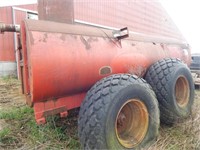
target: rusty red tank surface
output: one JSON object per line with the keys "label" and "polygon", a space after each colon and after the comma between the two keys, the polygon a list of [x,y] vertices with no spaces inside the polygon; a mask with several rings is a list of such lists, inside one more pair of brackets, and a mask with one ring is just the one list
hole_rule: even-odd
{"label": "rusty red tank surface", "polygon": [[128,38],[120,40],[116,38],[114,38],[112,30],[108,30],[86,26],[74,25],[45,21],[25,20],[21,26],[21,38],[22,42],[21,61],[21,68],[20,68],[23,79],[23,90],[27,97],[27,102],[34,105],[36,119],[39,124],[45,122],[45,116],[60,113],[61,117],[67,115],[67,110],[74,108],[79,107],[86,93],[91,87],[95,83],[102,78],[112,74],[125,73],[135,74],[141,77],[144,75],[148,67],[156,61],[166,57],[175,58],[179,58],[189,65],[190,61],[190,51],[188,45],[178,40],[170,38],[158,37],[142,34],[134,33],[130,33]]}

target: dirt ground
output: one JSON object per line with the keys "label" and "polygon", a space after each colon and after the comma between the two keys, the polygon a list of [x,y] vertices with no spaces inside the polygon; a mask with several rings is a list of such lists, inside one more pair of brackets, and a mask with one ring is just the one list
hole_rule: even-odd
{"label": "dirt ground", "polygon": [[[27,104],[25,104],[25,98],[23,94],[22,96],[21,89],[21,85],[19,81],[15,79],[11,78],[6,78],[4,79],[0,78],[0,110],[3,109],[12,109],[10,108],[14,107],[18,108]],[[0,131],[6,126],[6,122],[2,119],[0,119]]]}
{"label": "dirt ground", "polygon": [[19,81],[15,79],[9,79],[5,78],[7,79],[0,79],[0,109],[3,108],[7,107],[9,108],[15,106],[13,107],[17,107],[24,106],[25,104],[25,98],[23,94],[22,96],[21,89],[21,85]]}
{"label": "dirt ground", "polygon": [[[153,146],[149,149],[168,149],[177,150],[181,148],[184,149],[200,149],[198,142],[200,142],[200,130],[199,125],[200,121],[200,89],[196,89],[194,110],[193,112],[193,116],[189,119],[184,122],[177,125],[173,127],[166,127],[162,125],[161,126],[160,130],[160,134],[156,143],[152,145]],[[0,79],[0,111],[2,110],[14,108],[19,108],[25,106],[25,98],[21,93],[21,88],[20,83],[18,80],[10,78],[11,79]],[[7,123],[4,119],[0,119],[0,132],[2,131],[7,124]],[[26,143],[22,143],[21,145],[27,145]],[[25,142],[27,141],[25,140],[21,140]],[[190,146],[189,144],[194,144]],[[69,118],[68,122],[71,119]],[[194,129],[192,128],[195,127]]]}

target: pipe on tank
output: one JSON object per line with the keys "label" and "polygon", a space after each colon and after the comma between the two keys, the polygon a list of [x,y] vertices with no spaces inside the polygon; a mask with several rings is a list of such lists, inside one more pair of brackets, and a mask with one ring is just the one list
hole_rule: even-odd
{"label": "pipe on tank", "polygon": [[1,23],[0,24],[0,33],[9,32],[20,32],[20,25],[9,24]]}

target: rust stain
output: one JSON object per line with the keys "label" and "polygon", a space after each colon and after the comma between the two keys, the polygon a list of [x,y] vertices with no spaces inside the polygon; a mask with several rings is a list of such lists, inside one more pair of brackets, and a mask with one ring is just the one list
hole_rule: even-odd
{"label": "rust stain", "polygon": [[77,39],[77,36],[75,35],[71,35],[72,38]]}
{"label": "rust stain", "polygon": [[102,37],[102,39],[106,41],[108,39],[106,37]]}
{"label": "rust stain", "polygon": [[63,42],[64,40],[65,42],[66,36],[65,34],[61,34],[60,38]]}
{"label": "rust stain", "polygon": [[64,105],[63,107],[56,108],[47,110],[44,112],[44,115],[45,117],[57,114],[59,114],[59,113],[67,111],[67,109]]}
{"label": "rust stain", "polygon": [[31,32],[29,32],[30,41],[31,45],[34,45],[34,40],[33,36]]}
{"label": "rust stain", "polygon": [[128,69],[128,73],[136,75],[139,77],[143,77],[146,71],[146,68],[141,66],[129,66],[127,67]]}
{"label": "rust stain", "polygon": [[136,46],[136,44],[132,43],[131,46]]}
{"label": "rust stain", "polygon": [[98,38],[96,37],[89,37],[87,41],[90,43],[93,42],[98,42]]}
{"label": "rust stain", "polygon": [[162,48],[163,50],[164,48],[164,44],[162,42],[160,45]]}
{"label": "rust stain", "polygon": [[45,33],[43,38],[43,42],[47,42],[48,35],[49,34]]}
{"label": "rust stain", "polygon": [[91,47],[91,46],[82,35],[81,37],[80,35],[80,39],[85,46],[85,47],[88,51]]}

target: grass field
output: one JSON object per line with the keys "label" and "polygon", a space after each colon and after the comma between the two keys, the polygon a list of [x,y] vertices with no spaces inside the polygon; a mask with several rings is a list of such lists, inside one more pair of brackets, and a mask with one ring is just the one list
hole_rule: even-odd
{"label": "grass field", "polygon": [[[38,149],[42,150],[55,149],[80,149],[80,145],[77,134],[77,125],[78,109],[71,111],[69,117],[62,119],[56,116],[48,118],[47,124],[40,126],[36,125],[34,118],[33,109],[25,105],[25,98],[20,93],[20,83],[16,79],[10,78],[5,78],[0,80],[0,149]],[[161,125],[160,130],[160,134],[157,140],[148,150],[181,150],[196,150],[200,149],[200,90],[196,90],[195,99],[195,103],[193,107],[193,111],[191,116],[183,122],[178,122],[174,126],[168,127],[170,126]]]}

